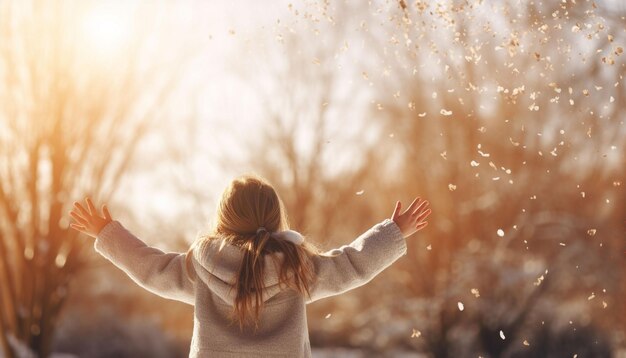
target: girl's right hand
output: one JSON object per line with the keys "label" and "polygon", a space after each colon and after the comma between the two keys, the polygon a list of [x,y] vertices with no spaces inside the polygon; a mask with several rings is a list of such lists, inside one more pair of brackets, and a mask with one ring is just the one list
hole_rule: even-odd
{"label": "girl's right hand", "polygon": [[90,198],[86,198],[87,209],[77,202],[74,203],[74,208],[70,211],[70,215],[74,220],[74,222],[70,224],[70,227],[83,233],[96,238],[98,234],[106,225],[112,221],[111,216],[106,205],[102,205],[102,217],[98,212]]}
{"label": "girl's right hand", "polygon": [[404,212],[400,215],[401,201],[396,202],[396,206],[391,218],[400,229],[404,237],[407,238],[428,225],[426,219],[432,211],[428,208],[429,202],[421,199],[417,197]]}

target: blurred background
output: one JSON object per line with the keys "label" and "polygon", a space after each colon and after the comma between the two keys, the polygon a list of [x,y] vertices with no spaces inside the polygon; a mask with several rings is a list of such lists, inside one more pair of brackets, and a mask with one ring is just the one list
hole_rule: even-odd
{"label": "blurred background", "polygon": [[99,203],[108,202],[114,217],[145,241],[166,251],[185,251],[199,234],[206,232],[221,191],[234,176],[255,171],[274,183],[286,204],[292,225],[325,250],[349,243],[370,226],[390,216],[396,199],[408,203],[416,194],[430,200],[433,211],[428,228],[408,240],[408,254],[364,287],[308,305],[309,334],[316,357],[626,357],[626,53],[626,6],[622,0],[498,1],[469,0],[207,1],[68,1],[2,0],[0,8],[0,357],[186,357],[192,332],[193,308],[149,294],[93,251],[93,240],[68,229],[71,203],[89,194]]}

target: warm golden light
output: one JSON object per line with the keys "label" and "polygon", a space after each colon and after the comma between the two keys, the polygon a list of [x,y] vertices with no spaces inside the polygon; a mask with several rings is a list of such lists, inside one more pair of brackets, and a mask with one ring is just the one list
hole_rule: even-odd
{"label": "warm golden light", "polygon": [[118,6],[112,6],[115,4],[101,4],[90,9],[83,18],[81,24],[82,36],[87,47],[101,54],[107,54],[119,50],[127,40],[130,32],[130,25],[128,15]]}

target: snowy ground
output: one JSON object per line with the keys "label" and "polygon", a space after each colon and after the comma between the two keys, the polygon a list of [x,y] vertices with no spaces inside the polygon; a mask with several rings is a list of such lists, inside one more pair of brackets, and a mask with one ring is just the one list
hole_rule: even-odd
{"label": "snowy ground", "polygon": [[[313,348],[312,353],[313,358],[329,358],[333,357],[350,358],[366,358],[383,357],[382,355],[370,354],[369,355],[363,351],[354,349],[334,348],[321,348],[317,349]],[[384,357],[405,358],[426,358],[428,355],[412,352],[398,351],[383,355]],[[615,358],[626,358],[626,350],[621,350],[616,353]]]}
{"label": "snowy ground", "polygon": [[[378,357],[381,355],[369,354],[361,350],[355,349],[333,348],[314,349],[312,349],[312,358],[335,358],[339,357],[344,358],[369,358]],[[395,352],[387,356],[402,358],[425,358],[424,355],[408,352]],[[54,353],[50,358],[79,358],[78,356],[70,354]],[[24,354],[17,357],[21,358],[34,358],[34,355],[23,352]],[[0,358],[4,358],[1,352],[0,353]]]}
{"label": "snowy ground", "polygon": [[[335,358],[339,357],[344,358],[367,358],[380,357],[380,355],[372,354],[358,349],[338,348],[312,348],[312,354],[313,358]],[[418,354],[414,352],[394,352],[387,355],[386,356],[401,358],[425,358],[426,356]],[[77,355],[58,353],[53,353],[50,358],[79,358]],[[18,358],[35,358],[35,355],[25,350],[21,350],[18,354]],[[0,358],[4,358],[1,352],[0,353]]]}
{"label": "snowy ground", "polygon": [[[381,357],[381,355],[370,353],[360,350],[356,349],[342,348],[312,348],[312,358],[333,358],[337,357],[346,358],[368,358]],[[419,353],[413,352],[399,351],[395,351],[385,355],[385,357],[404,358],[426,358],[427,356]]]}
{"label": "snowy ground", "polygon": [[[363,351],[355,349],[337,348],[312,348],[312,354],[313,358],[334,358],[338,357],[345,358],[369,358],[380,357],[380,355],[372,354],[368,354]],[[397,352],[389,353],[386,357],[403,358],[424,358],[428,356],[413,352],[403,352],[399,351]],[[50,358],[78,358],[78,356],[67,354],[54,353]],[[616,353],[615,358],[626,358],[626,349]],[[34,356],[27,355],[23,358],[29,357],[29,358]],[[0,358],[4,357],[0,351]]]}

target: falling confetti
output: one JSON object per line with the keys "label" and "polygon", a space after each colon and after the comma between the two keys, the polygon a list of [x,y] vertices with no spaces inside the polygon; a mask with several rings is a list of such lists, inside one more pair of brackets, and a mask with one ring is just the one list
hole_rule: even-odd
{"label": "falling confetti", "polygon": [[475,288],[473,288],[469,291],[477,298],[481,297],[480,296],[479,290]]}
{"label": "falling confetti", "polygon": [[535,286],[539,286],[543,281],[545,279],[544,275],[541,275],[534,283]]}
{"label": "falling confetti", "polygon": [[419,330],[413,329],[413,331],[411,337],[412,338],[417,338],[421,336],[421,332]]}
{"label": "falling confetti", "polygon": [[357,194],[359,196],[364,194],[364,190],[359,190],[361,191],[356,192],[356,196]]}
{"label": "falling confetti", "polygon": [[328,313],[325,317],[325,319],[327,319],[331,317],[331,313]]}
{"label": "falling confetti", "polygon": [[[453,211],[460,207],[470,211],[495,213],[496,237],[504,240],[494,238],[522,263],[527,285],[541,286],[547,277],[547,272],[535,271],[537,256],[575,253],[580,245],[604,245],[603,253],[607,254],[616,247],[608,244],[613,232],[594,221],[581,232],[585,241],[564,238],[548,241],[530,239],[534,217],[551,204],[550,192],[555,188],[571,195],[563,198],[564,213],[586,206],[592,213],[599,205],[603,215],[610,215],[613,208],[623,204],[619,171],[588,176],[586,164],[608,152],[607,162],[598,163],[602,169],[620,163],[624,143],[610,143],[611,128],[623,129],[622,101],[624,57],[623,30],[592,11],[597,7],[592,1],[566,0],[551,2],[529,2],[532,17],[507,3],[484,6],[483,0],[456,6],[435,2],[401,0],[392,12],[374,2],[368,3],[369,9],[355,24],[374,38],[374,25],[366,17],[375,13],[377,26],[391,21],[404,31],[384,31],[384,58],[372,67],[355,67],[353,76],[358,80],[361,74],[395,99],[381,102],[385,105],[384,115],[403,120],[402,129],[394,128],[400,134],[392,145],[401,145],[401,139],[411,142],[403,130],[410,128],[420,141],[433,139],[431,143],[410,152],[416,158],[436,161],[433,177],[442,185],[435,189],[459,200],[446,204]],[[475,16],[484,10],[496,12],[505,21],[493,21]],[[583,291],[581,298],[591,297],[598,306],[605,295]],[[507,329],[516,344],[530,345],[528,340]],[[325,66],[332,57],[321,52],[307,52],[318,54]],[[480,241],[480,252],[490,253],[489,242]],[[486,237],[480,228],[470,232],[473,237]],[[498,212],[499,207],[514,208],[515,213]],[[381,83],[381,73],[391,79],[398,82]],[[572,260],[566,268],[573,270],[579,262]],[[469,290],[475,298],[481,297],[477,288]],[[592,185],[596,177],[601,178],[602,185]],[[450,30],[449,36],[437,36],[446,29]],[[464,312],[464,304],[458,301],[459,310]],[[481,286],[485,297],[492,294]],[[470,19],[460,26],[458,19]],[[376,102],[371,102],[370,107],[374,112]],[[446,232],[445,222],[439,230]],[[621,121],[621,127],[610,126]],[[404,78],[409,79],[406,84],[399,81]],[[578,181],[581,189],[573,189]],[[474,281],[476,287],[484,282]]]}
{"label": "falling confetti", "polygon": [[500,338],[503,340],[505,340],[505,336],[503,331],[501,329],[499,333],[500,334]]}

